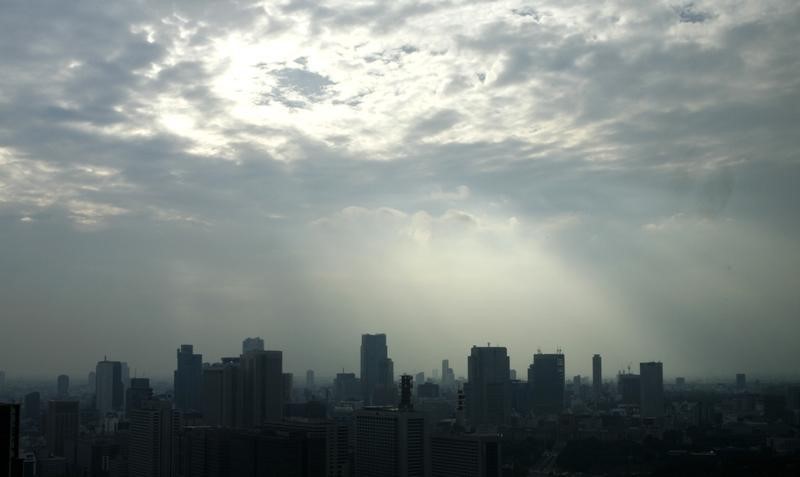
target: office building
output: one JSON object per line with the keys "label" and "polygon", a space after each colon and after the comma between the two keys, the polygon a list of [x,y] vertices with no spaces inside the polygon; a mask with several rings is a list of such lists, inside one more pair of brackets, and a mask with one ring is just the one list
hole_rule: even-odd
{"label": "office building", "polygon": [[360,381],[354,373],[337,373],[334,383],[334,396],[339,401],[356,401],[361,399],[362,393],[362,389]]}
{"label": "office building", "polygon": [[485,426],[497,426],[507,424],[511,413],[510,362],[506,347],[483,347],[473,346],[468,361],[468,382],[465,388],[467,417],[471,425],[476,427]]}
{"label": "office building", "polygon": [[362,397],[367,404],[390,404],[393,396],[393,363],[388,357],[386,334],[363,334],[360,352]]}
{"label": "office building", "polygon": [[438,384],[431,382],[422,382],[422,384],[417,384],[416,388],[417,390],[417,397],[421,399],[428,398],[438,398],[440,394],[440,387]]}
{"label": "office building", "polygon": [[120,362],[116,361],[109,361],[105,359],[97,363],[95,375],[96,377],[96,409],[103,415],[109,413],[122,411],[124,400],[124,385],[122,379],[122,367]]}
{"label": "office building", "polygon": [[430,440],[431,456],[431,477],[501,477],[501,455],[498,434],[441,433],[433,435]]}
{"label": "office building", "polygon": [[426,422],[424,414],[415,411],[384,407],[368,407],[355,412],[355,477],[426,477],[426,461],[429,445],[426,441]]}
{"label": "office building", "polygon": [[153,391],[150,385],[149,379],[145,378],[132,378],[130,381],[130,386],[126,391],[125,407],[126,415],[129,416],[132,410],[139,409],[144,401],[150,400],[153,396]]}
{"label": "office building", "polygon": [[132,410],[130,416],[129,471],[129,477],[170,477],[174,475],[175,457],[174,449],[180,429],[180,414],[172,409],[172,405],[169,401],[159,400],[149,400],[142,403],[139,409]]}
{"label": "office building", "polygon": [[87,386],[89,390],[89,392],[94,393],[96,393],[96,371],[92,371],[88,373],[87,382]]}
{"label": "office building", "polygon": [[0,476],[19,477],[23,477],[22,469],[23,463],[21,458],[20,437],[21,422],[20,405],[14,404],[0,403]]}
{"label": "office building", "polygon": [[251,351],[242,355],[240,359],[242,390],[241,424],[246,427],[258,426],[268,421],[280,420],[283,416],[284,394],[284,378],[282,370],[282,351]]}
{"label": "office building", "polygon": [[69,396],[69,376],[61,374],[57,378],[57,396],[60,398],[64,398]]}
{"label": "office building", "polygon": [[602,357],[598,354],[594,354],[592,361],[592,389],[595,399],[599,398],[602,394]]}
{"label": "office building", "polygon": [[443,359],[441,366],[441,378],[440,382],[443,389],[452,389],[455,385],[455,376],[453,370],[449,365],[449,359]]}
{"label": "office building", "polygon": [[737,373],[736,376],[736,388],[739,390],[744,390],[747,388],[746,375],[747,374],[741,373]]}
{"label": "office building", "polygon": [[315,374],[313,370],[309,369],[306,372],[306,388],[309,389],[314,389],[315,387]]}
{"label": "office building", "polygon": [[200,411],[202,408],[201,404],[202,388],[202,355],[193,353],[193,346],[189,344],[182,344],[176,353],[177,357],[177,368],[174,373],[174,397],[176,409],[183,411]]}
{"label": "office building", "polygon": [[528,369],[528,382],[530,387],[532,411],[540,415],[561,413],[564,408],[565,362],[564,354],[560,352],[549,354],[539,352],[533,355],[533,362]]}
{"label": "office building", "polygon": [[627,406],[639,406],[641,398],[641,384],[639,375],[628,373],[620,373],[618,376],[618,392],[620,396],[622,405]]}
{"label": "office building", "polygon": [[56,456],[65,457],[68,467],[74,466],[77,460],[77,451],[79,431],[80,414],[78,401],[49,401],[47,410],[46,421],[46,441],[48,453]]}
{"label": "office building", "polygon": [[205,368],[203,372],[203,412],[204,422],[210,426],[234,427],[240,425],[241,413],[240,409],[242,396],[242,377],[240,371],[240,357],[222,358],[221,363],[217,363]]}
{"label": "office building", "polygon": [[245,354],[251,351],[264,351],[265,349],[264,340],[259,337],[255,337],[251,338],[249,337],[244,339],[242,343],[242,354]]}
{"label": "office building", "polygon": [[40,398],[40,394],[38,391],[34,391],[25,395],[24,400],[24,418],[34,421],[38,426],[41,416]]}
{"label": "office building", "polygon": [[641,417],[658,418],[664,416],[663,366],[661,362],[648,362],[644,363],[640,363],[641,396],[640,401]]}

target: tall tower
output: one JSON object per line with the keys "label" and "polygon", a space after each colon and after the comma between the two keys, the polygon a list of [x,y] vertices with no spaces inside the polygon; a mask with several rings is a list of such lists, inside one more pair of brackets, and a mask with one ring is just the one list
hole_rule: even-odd
{"label": "tall tower", "polygon": [[249,337],[244,339],[242,343],[242,354],[246,353],[250,351],[264,351],[264,340],[259,337]]}
{"label": "tall tower", "polygon": [[[362,339],[361,348],[360,352],[361,356],[361,374],[362,396],[365,402],[369,404],[375,404],[378,399],[376,399],[376,390],[380,393],[393,385],[393,363],[388,357],[388,348],[385,334],[363,334]],[[379,402],[383,405],[388,403]]]}
{"label": "tall tower", "polygon": [[49,401],[46,422],[46,440],[48,453],[56,456],[65,457],[70,466],[76,464],[79,432],[79,401]]}
{"label": "tall tower", "polygon": [[539,414],[558,414],[564,409],[565,359],[564,354],[560,352],[549,354],[539,352],[533,355],[533,362],[528,369],[528,380],[530,388],[534,413]]}
{"label": "tall tower", "polygon": [[62,398],[69,396],[69,376],[61,374],[57,378],[57,397]]}
{"label": "tall tower", "polygon": [[96,392],[96,408],[102,414],[122,411],[124,402],[124,387],[122,379],[122,369],[120,361],[109,361],[105,359],[97,363],[95,375],[96,382],[95,386]]}
{"label": "tall tower", "polygon": [[656,418],[664,416],[663,368],[662,362],[645,362],[640,364],[640,393],[641,391],[640,406],[642,417],[649,417]]}
{"label": "tall tower", "polygon": [[177,351],[177,369],[174,373],[174,391],[175,405],[178,410],[186,411],[190,410],[201,411],[202,375],[202,354],[193,354],[193,346],[189,344],[183,344]]}
{"label": "tall tower", "polygon": [[169,477],[174,475],[175,463],[174,447],[180,428],[180,417],[178,412],[173,410],[170,401],[149,400],[142,403],[140,408],[132,411],[130,417],[129,472],[130,477]]}
{"label": "tall tower", "polygon": [[280,420],[283,416],[284,396],[284,376],[282,370],[282,351],[253,351],[243,354],[240,359],[240,370],[242,382],[242,409],[241,422],[244,427],[251,427],[260,425],[268,421]]}
{"label": "tall tower", "polygon": [[474,426],[488,425],[493,426],[506,424],[510,416],[511,410],[510,360],[505,347],[483,347],[473,346],[468,361],[468,381],[466,389],[467,409],[467,416],[470,424]]}
{"label": "tall tower", "polygon": [[600,398],[602,391],[602,359],[599,354],[595,354],[592,359],[593,380],[592,382],[593,392],[595,399]]}

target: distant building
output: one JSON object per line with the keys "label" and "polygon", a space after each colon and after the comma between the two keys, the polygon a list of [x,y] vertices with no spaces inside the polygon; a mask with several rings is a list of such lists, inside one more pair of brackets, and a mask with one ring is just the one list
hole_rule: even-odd
{"label": "distant building", "polygon": [[501,477],[501,461],[500,444],[497,434],[440,433],[432,436],[430,440],[431,454],[431,477]]}
{"label": "distant building", "polygon": [[260,425],[268,421],[280,420],[283,416],[284,394],[284,378],[282,370],[282,351],[251,351],[242,355],[240,359],[240,364],[242,376],[242,410],[241,422],[244,427],[251,427]]}
{"label": "distant building", "polygon": [[426,456],[427,448],[425,414],[418,412],[401,410],[394,408],[368,407],[355,412],[355,477],[426,477]]}
{"label": "distant building", "polygon": [[222,362],[203,368],[203,417],[206,424],[212,426],[235,427],[242,425],[242,378],[240,363],[240,358],[222,358]]}
{"label": "distant building", "polygon": [[441,380],[440,382],[443,388],[448,389],[452,388],[455,384],[455,378],[453,370],[449,365],[449,359],[443,359],[441,365]]}
{"label": "distant building", "polygon": [[649,417],[656,418],[664,416],[663,366],[661,362],[640,363],[641,392],[640,407],[642,417]]}
{"label": "distant building", "polygon": [[177,357],[177,368],[174,374],[174,399],[176,409],[183,411],[200,411],[202,408],[201,400],[202,392],[202,355],[193,353],[193,346],[189,344],[182,344],[176,353]]}
{"label": "distant building", "polygon": [[618,392],[621,398],[621,404],[628,406],[639,406],[641,399],[641,387],[640,376],[635,374],[629,374],[620,373],[618,376]]}
{"label": "distant building", "polygon": [[68,466],[75,466],[77,459],[77,451],[80,420],[79,401],[49,401],[46,419],[46,439],[48,454],[63,457],[66,459]]}
{"label": "distant building", "polygon": [[6,375],[4,371],[0,370],[0,396],[1,396],[5,393],[5,389]]}
{"label": "distant building", "polygon": [[362,397],[365,403],[372,404],[390,404],[394,395],[393,389],[394,383],[392,360],[388,358],[388,348],[385,334],[363,334],[360,352],[361,358],[361,373],[360,377],[362,389]]}
{"label": "distant building", "polygon": [[38,391],[34,391],[25,395],[24,400],[24,404],[23,408],[24,412],[24,417],[34,421],[38,424],[41,417],[40,397],[40,393]]}
{"label": "distant building", "polygon": [[96,391],[96,371],[92,371],[88,373],[87,382],[87,386],[88,388],[91,393],[95,393]]}
{"label": "distant building", "polygon": [[174,448],[180,429],[180,416],[178,412],[173,410],[171,402],[160,400],[150,400],[142,403],[140,408],[130,412],[129,477],[170,477],[174,475],[176,453]]}
{"label": "distant building", "polygon": [[251,351],[265,351],[264,339],[257,337],[252,338],[248,337],[242,341],[242,354],[245,354]]}
{"label": "distant building", "polygon": [[600,397],[602,393],[602,359],[599,354],[595,354],[592,359],[592,389],[595,399]]}
{"label": "distant building", "polygon": [[528,381],[531,392],[531,401],[534,414],[560,414],[564,408],[565,362],[564,353],[547,354],[539,352],[533,355],[533,362],[528,369]]}
{"label": "distant building", "polygon": [[106,413],[122,411],[124,400],[124,385],[122,379],[122,367],[120,361],[109,361],[106,359],[97,363],[95,377],[96,375],[96,409],[104,416]]}
{"label": "distant building", "polygon": [[132,378],[130,381],[130,386],[126,391],[125,408],[127,417],[128,415],[129,417],[132,410],[139,409],[144,401],[150,400],[153,396],[153,391],[147,378]]}
{"label": "distant building", "polygon": [[334,395],[337,400],[342,401],[349,401],[360,400],[362,395],[362,389],[360,381],[354,373],[337,373],[334,383]]}
{"label": "distant building", "polygon": [[19,404],[12,404],[0,403],[0,476],[19,477],[23,477],[23,465],[21,453],[20,442],[21,417]]}
{"label": "distant building", "polygon": [[440,387],[438,384],[431,382],[422,382],[422,384],[417,384],[417,397],[422,399],[425,398],[438,398],[440,394]]}
{"label": "distant building", "polygon": [[57,378],[57,397],[62,398],[69,396],[69,376],[61,374]]}
{"label": "distant building", "polygon": [[309,368],[306,372],[306,387],[307,389],[311,389],[315,388],[315,374],[313,370]]}
{"label": "distant building", "polygon": [[417,385],[427,382],[426,381],[424,372],[420,372],[415,375],[414,380]]}
{"label": "distant building", "polygon": [[685,386],[686,382],[686,381],[684,377],[676,377],[675,379],[675,383],[676,387],[681,388]]}
{"label": "distant building", "polygon": [[517,380],[517,373],[516,369],[510,369],[510,378],[512,381]]}
{"label": "distant building", "polygon": [[293,379],[293,373],[283,373],[283,380],[282,384],[283,394],[283,399],[284,403],[292,401]]}
{"label": "distant building", "polygon": [[466,386],[466,404],[467,418],[472,426],[495,426],[507,424],[511,411],[510,360],[505,347],[483,347],[473,346],[468,361],[468,382]]}
{"label": "distant building", "polygon": [[736,388],[740,390],[743,390],[747,388],[746,374],[742,373],[737,373],[736,376]]}

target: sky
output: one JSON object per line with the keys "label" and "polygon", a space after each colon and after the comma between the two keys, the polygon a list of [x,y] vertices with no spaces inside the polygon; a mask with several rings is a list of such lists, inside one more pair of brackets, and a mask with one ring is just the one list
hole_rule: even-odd
{"label": "sky", "polygon": [[432,371],[444,357],[463,376],[471,345],[506,345],[513,365],[523,377],[535,351],[564,350],[568,375],[589,374],[592,354],[602,354],[607,377],[642,361],[663,361],[666,376],[798,375],[800,318],[800,4],[794,0],[642,1],[314,1],[7,1],[0,2],[0,367],[10,375],[86,374],[104,355],[127,362],[138,375],[169,376],[179,344],[192,342],[208,363],[239,352],[242,338],[261,335],[270,349],[284,350],[284,368],[295,373],[358,371],[360,334],[385,332],[396,372]]}

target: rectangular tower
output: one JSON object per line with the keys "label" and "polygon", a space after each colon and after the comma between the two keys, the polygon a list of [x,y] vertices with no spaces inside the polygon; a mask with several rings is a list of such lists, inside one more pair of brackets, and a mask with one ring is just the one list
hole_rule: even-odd
{"label": "rectangular tower", "polygon": [[185,344],[180,346],[176,353],[177,359],[177,368],[174,374],[174,395],[175,405],[178,410],[185,411],[201,411],[202,379],[202,355],[193,353],[193,346],[189,344]]}
{"label": "rectangular tower", "polygon": [[593,379],[592,384],[593,393],[595,398],[596,399],[600,397],[602,393],[602,359],[599,354],[595,354],[592,359],[592,369],[593,373],[592,375]]}
{"label": "rectangular tower", "polygon": [[467,415],[470,424],[477,427],[486,425],[494,426],[507,424],[511,411],[510,360],[505,347],[483,347],[473,346],[468,360]]}
{"label": "rectangular tower", "polygon": [[533,410],[536,414],[558,414],[564,410],[565,358],[563,353],[546,354],[540,352],[533,355],[533,363],[529,366],[528,379],[530,388]]}
{"label": "rectangular tower", "polygon": [[640,364],[640,378],[641,394],[640,405],[642,417],[647,417],[656,418],[663,417],[664,413],[663,371],[662,362],[646,362]]}

